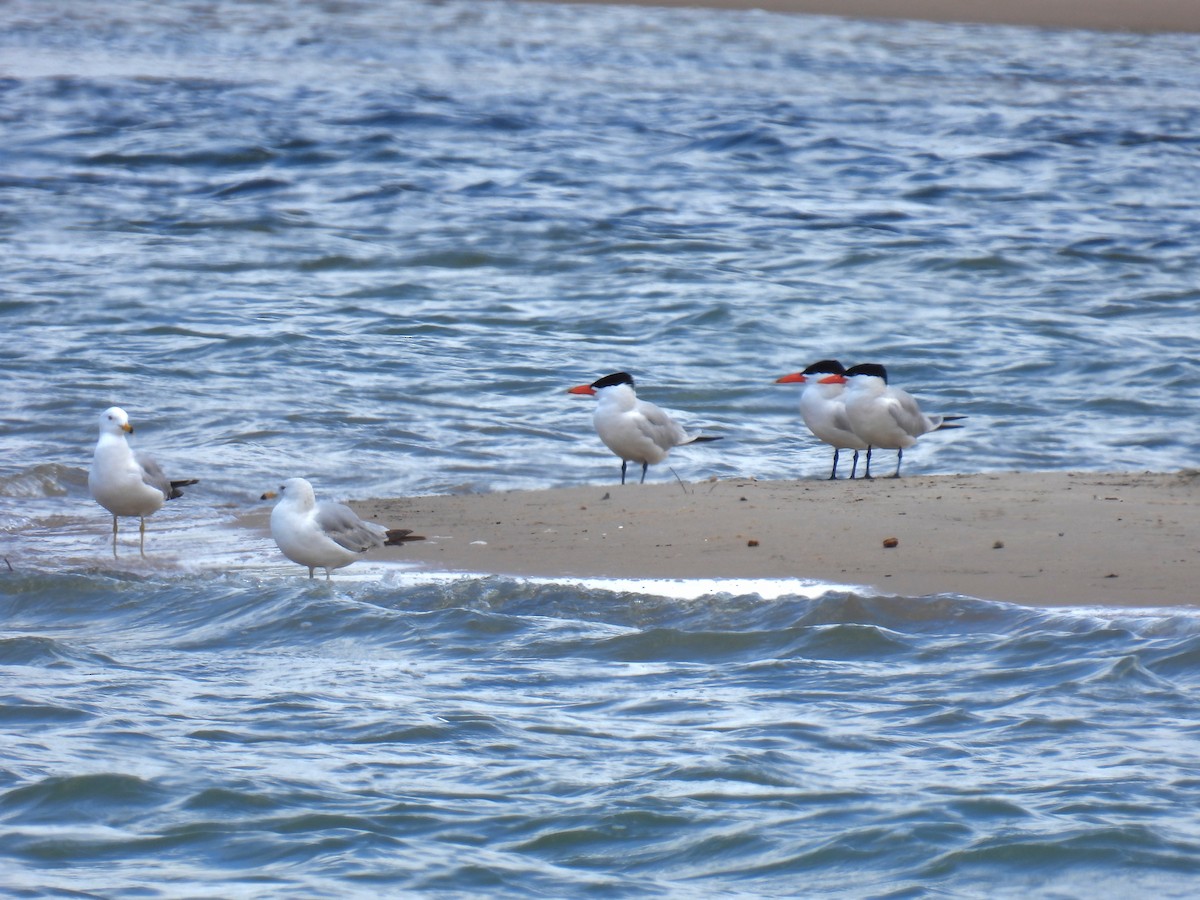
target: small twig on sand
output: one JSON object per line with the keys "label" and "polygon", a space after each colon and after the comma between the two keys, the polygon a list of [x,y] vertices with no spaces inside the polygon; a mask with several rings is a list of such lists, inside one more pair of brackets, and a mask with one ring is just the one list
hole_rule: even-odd
{"label": "small twig on sand", "polygon": [[669,469],[675,477],[681,488],[685,494],[689,494],[690,492],[685,484],[677,473],[673,468],[669,466]]}

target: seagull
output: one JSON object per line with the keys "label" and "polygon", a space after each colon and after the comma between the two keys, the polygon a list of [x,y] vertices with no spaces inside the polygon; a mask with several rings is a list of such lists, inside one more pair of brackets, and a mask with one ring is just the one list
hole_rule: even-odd
{"label": "seagull", "polygon": [[144,558],[145,518],[160,509],[165,501],[183,496],[179,488],[198,483],[196,479],[169,480],[155,461],[148,456],[134,454],[125,436],[135,431],[125,410],[114,406],[100,414],[98,439],[88,477],[89,489],[94,499],[113,515],[113,555],[117,557],[118,516],[136,516],[140,518],[140,551]]}
{"label": "seagull", "polygon": [[878,364],[862,364],[851,367],[843,376],[846,386],[843,398],[847,415],[852,429],[857,436],[868,444],[865,478],[870,478],[871,451],[875,448],[894,449],[898,451],[897,467],[893,476],[898,478],[904,449],[913,445],[919,436],[935,430],[963,427],[950,423],[966,417],[957,416],[929,415],[921,411],[914,397],[901,389],[888,386],[886,368]]}
{"label": "seagull", "polygon": [[720,436],[690,435],[668,414],[655,404],[637,399],[632,376],[625,372],[617,372],[603,377],[590,384],[570,388],[567,393],[593,395],[598,399],[594,414],[594,425],[603,443],[621,459],[621,484],[625,484],[628,461],[642,464],[641,484],[645,482],[648,464],[663,462],[672,448],[681,445],[719,440]]}
{"label": "seagull", "polygon": [[846,370],[838,360],[823,360],[809,366],[801,372],[785,375],[777,379],[775,383],[801,383],[805,385],[800,397],[799,410],[806,425],[817,439],[834,447],[833,465],[830,480],[836,479],[840,448],[854,450],[851,479],[855,476],[860,450],[870,449],[868,444],[852,432],[847,415],[843,395],[846,382],[829,376],[843,376]]}
{"label": "seagull", "polygon": [[317,502],[311,482],[299,477],[285,480],[277,492],[267,491],[260,499],[267,500],[279,497],[270,517],[271,533],[282,553],[292,561],[308,568],[310,580],[318,567],[324,568],[328,582],[331,569],[344,567],[358,560],[366,551],[387,545],[398,545],[405,542],[425,540],[423,536],[413,535],[410,529],[388,529],[381,525],[363,520],[346,505],[327,501]]}

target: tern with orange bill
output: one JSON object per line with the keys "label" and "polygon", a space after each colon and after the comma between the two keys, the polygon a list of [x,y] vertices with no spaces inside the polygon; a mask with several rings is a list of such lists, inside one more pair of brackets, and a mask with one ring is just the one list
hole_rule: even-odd
{"label": "tern with orange bill", "polygon": [[853,449],[851,479],[855,477],[860,451],[868,449],[868,444],[854,433],[849,423],[843,398],[845,368],[836,360],[823,360],[807,367],[801,372],[792,373],[778,378],[775,383],[800,383],[804,385],[800,399],[799,407],[802,419],[814,436],[834,448],[833,463],[830,479],[836,479],[840,449]]}
{"label": "tern with orange bill", "polygon": [[691,435],[667,413],[654,404],[637,398],[632,376],[625,372],[618,372],[603,377],[592,383],[570,388],[567,393],[596,396],[597,402],[593,419],[596,430],[603,443],[621,459],[621,483],[625,484],[628,462],[640,463],[643,469],[640,483],[644,483],[648,466],[664,461],[673,447],[718,440],[719,436]]}
{"label": "tern with orange bill", "polygon": [[870,465],[872,450],[881,448],[898,450],[898,458],[894,477],[899,477],[904,449],[913,446],[919,436],[936,430],[963,427],[952,423],[966,416],[929,415],[923,412],[914,397],[904,390],[889,386],[885,367],[878,364],[860,364],[850,368],[844,375],[846,387],[843,395],[847,416],[853,432],[868,444],[865,478],[871,478]]}

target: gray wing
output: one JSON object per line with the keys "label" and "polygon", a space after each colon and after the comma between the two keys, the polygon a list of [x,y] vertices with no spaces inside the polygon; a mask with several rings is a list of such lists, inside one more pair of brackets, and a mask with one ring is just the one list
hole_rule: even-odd
{"label": "gray wing", "polygon": [[174,489],[170,481],[155,460],[147,455],[135,454],[135,458],[142,470],[142,479],[144,483],[161,491],[166,499],[171,499]]}
{"label": "gray wing", "polygon": [[835,409],[832,423],[835,428],[853,435],[854,433],[844,404],[839,404]]}
{"label": "gray wing", "polygon": [[896,389],[889,399],[889,411],[896,422],[906,433],[914,437],[922,435],[932,429],[932,424],[926,415],[922,413],[914,397],[903,390]]}
{"label": "gray wing", "polygon": [[344,504],[329,502],[320,502],[316,509],[316,522],[323,532],[333,541],[343,547],[354,552],[364,552],[373,548],[383,546],[386,532],[383,527],[360,519],[356,513]]}
{"label": "gray wing", "polygon": [[644,421],[640,425],[640,430],[660,447],[666,449],[685,443],[690,439],[686,431],[663,410],[655,404],[645,401],[638,401],[637,410],[642,416]]}

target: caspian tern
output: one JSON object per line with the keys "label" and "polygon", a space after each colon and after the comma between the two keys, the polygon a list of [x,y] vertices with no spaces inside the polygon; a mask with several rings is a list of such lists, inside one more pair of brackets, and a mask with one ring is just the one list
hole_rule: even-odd
{"label": "caspian tern", "polygon": [[833,378],[829,376],[843,376],[846,371],[840,362],[833,360],[823,360],[808,366],[805,370],[780,377],[775,383],[804,383],[799,405],[801,415],[807,427],[818,439],[834,448],[833,463],[830,479],[836,479],[840,448],[854,450],[851,478],[855,476],[860,451],[870,447],[851,430],[842,394],[845,388],[844,378]]}
{"label": "caspian tern", "polygon": [[898,450],[897,466],[893,477],[899,477],[904,448],[912,446],[920,435],[940,429],[963,427],[949,423],[965,416],[929,415],[921,411],[914,397],[901,389],[888,386],[886,368],[877,364],[860,364],[852,367],[844,373],[846,387],[843,397],[849,422],[855,434],[870,445],[867,452],[865,478],[871,478],[870,465],[872,449],[879,448]]}
{"label": "caspian tern", "polygon": [[719,440],[719,436],[691,435],[669,415],[655,404],[637,399],[632,376],[624,371],[604,376],[589,385],[580,385],[569,389],[567,393],[594,395],[598,399],[594,414],[594,425],[603,443],[622,460],[621,483],[625,484],[627,463],[631,461],[642,464],[642,484],[649,464],[662,462],[674,446]]}
{"label": "caspian tern", "polygon": [[145,518],[160,509],[165,501],[183,496],[179,488],[197,483],[196,479],[170,481],[155,461],[148,456],[135,454],[125,436],[134,432],[126,412],[118,407],[111,407],[100,414],[98,439],[88,477],[88,485],[93,498],[113,515],[113,555],[117,556],[118,516],[135,516],[140,518],[140,551],[144,557]]}
{"label": "caspian tern", "polygon": [[270,517],[271,533],[282,553],[290,560],[308,568],[310,580],[318,566],[325,569],[326,579],[330,581],[330,570],[346,566],[358,560],[366,551],[380,547],[425,539],[408,529],[388,529],[381,525],[363,520],[352,510],[343,504],[325,501],[317,502],[312,484],[303,478],[288,478],[280,487],[278,492],[267,491],[260,499],[266,500],[279,497]]}

